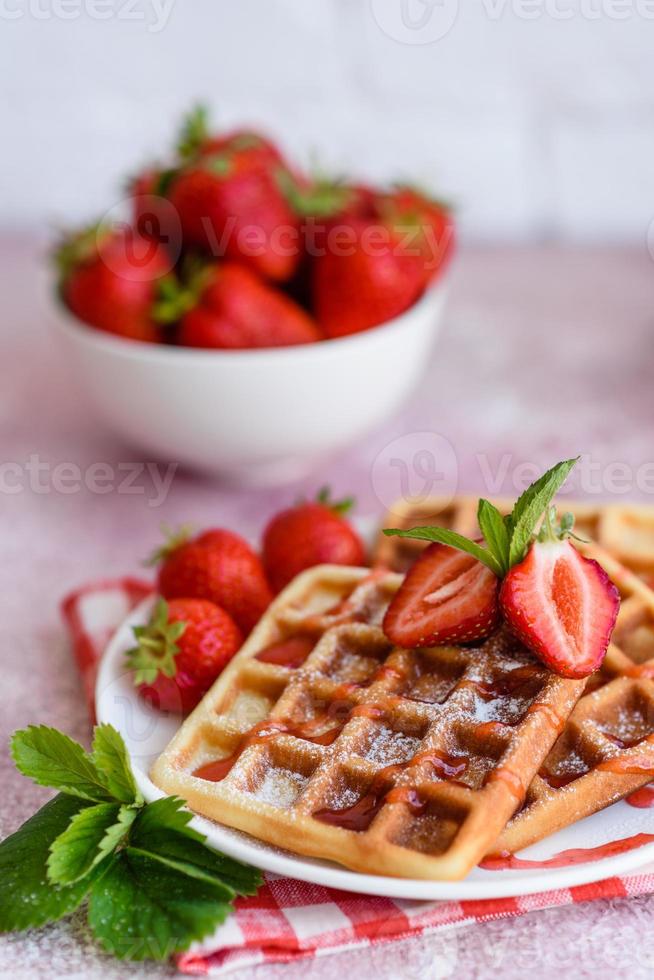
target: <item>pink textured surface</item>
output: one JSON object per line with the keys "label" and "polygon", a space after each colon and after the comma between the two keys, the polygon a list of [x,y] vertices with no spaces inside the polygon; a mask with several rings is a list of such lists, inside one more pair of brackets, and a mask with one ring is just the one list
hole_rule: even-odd
{"label": "pink textured surface", "polygon": [[[646,251],[496,249],[470,251],[459,260],[443,334],[424,382],[400,417],[303,483],[292,487],[241,492],[180,471],[163,506],[150,507],[146,494],[32,491],[16,469],[0,487],[0,512],[3,679],[0,836],[13,831],[48,795],[14,773],[6,751],[6,736],[17,727],[36,721],[57,725],[83,740],[89,735],[85,707],[56,608],[64,591],[99,574],[139,573],[139,562],[158,539],[160,522],[223,523],[254,537],[270,512],[328,480],[336,492],[355,491],[361,515],[377,519],[397,486],[398,468],[373,466],[375,459],[394,439],[430,429],[446,438],[458,458],[459,489],[484,490],[484,469],[477,454],[487,453],[491,473],[505,454],[512,454],[504,487],[509,492],[515,463],[547,463],[568,453],[589,452],[604,478],[603,497],[608,496],[607,472],[622,479],[623,497],[647,498],[644,465],[654,458],[651,440],[654,268]],[[311,976],[328,978],[349,970],[382,977],[484,977],[497,970],[508,980],[534,969],[539,977],[557,977],[562,970],[598,979],[629,971],[631,978],[651,976],[654,962],[654,897],[628,901],[601,902],[494,923],[365,954],[348,953],[311,966]],[[24,465],[32,454],[51,464],[131,463],[143,458],[101,430],[87,413],[64,370],[48,328],[47,282],[35,243],[7,239],[0,244],[4,310],[0,386],[1,461]],[[170,976],[169,967],[123,965],[102,956],[89,944],[79,919],[29,935],[0,938],[0,973],[20,978]],[[306,975],[307,965],[266,970],[266,977]],[[397,453],[413,457],[415,437],[399,443]],[[26,486],[18,492],[6,492],[20,478]]]}

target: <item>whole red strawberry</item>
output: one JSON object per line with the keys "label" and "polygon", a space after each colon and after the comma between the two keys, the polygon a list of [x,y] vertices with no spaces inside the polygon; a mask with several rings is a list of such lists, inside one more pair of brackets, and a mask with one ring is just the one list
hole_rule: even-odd
{"label": "whole red strawberry", "polygon": [[206,599],[220,606],[230,614],[244,634],[249,633],[271,601],[272,594],[259,558],[245,540],[233,532],[221,528],[207,531],[192,539],[183,531],[171,539],[155,556],[155,560],[162,559],[158,575],[159,592],[167,599],[184,598]]}
{"label": "whole red strawberry", "polygon": [[[290,297],[264,281],[250,269],[235,263],[226,262],[208,267],[200,274],[201,284],[196,299],[192,298],[194,288],[180,294],[181,308],[191,306],[180,318],[177,342],[189,347],[242,349],[285,346],[310,343],[324,338],[311,316]],[[170,295],[163,307],[162,321],[178,316]]]}
{"label": "whole red strawberry", "polygon": [[279,591],[298,574],[308,568],[323,563],[355,566],[365,564],[365,550],[360,537],[342,515],[350,508],[352,501],[348,500],[335,504],[330,502],[328,492],[323,489],[315,502],[303,502],[276,515],[265,529],[263,541],[263,562],[270,582],[275,592]]}
{"label": "whole red strawberry", "polygon": [[419,296],[425,285],[424,262],[415,249],[407,250],[402,233],[391,223],[373,222],[364,218],[352,217],[343,221],[335,220],[327,225],[324,250],[316,258],[313,273],[313,302],[317,320],[329,337],[339,337],[363,331],[392,319],[405,311]]}
{"label": "whole red strawberry", "polygon": [[207,106],[200,105],[193,108],[184,118],[176,147],[179,167],[195,162],[202,157],[232,149],[242,151],[247,149],[252,159],[257,159],[263,166],[288,168],[279,148],[272,140],[258,132],[247,129],[239,129],[223,133],[211,133]]}
{"label": "whole red strawberry", "polygon": [[288,281],[293,275],[299,260],[299,222],[282,189],[283,175],[288,169],[274,144],[255,133],[240,131],[224,137],[210,137],[206,129],[206,120],[198,119],[188,129],[178,149],[182,162],[171,182],[169,198],[179,214],[185,243],[209,252],[213,255],[243,262],[265,277],[280,282]]}
{"label": "whole red strawberry", "polygon": [[114,231],[95,226],[65,241],[57,250],[56,258],[60,268],[60,294],[69,309],[82,321],[101,330],[130,339],[155,342],[160,339],[160,331],[152,316],[152,310],[157,284],[170,270],[172,264],[168,252],[159,244],[140,235],[131,228]]}
{"label": "whole red strawberry", "polygon": [[137,645],[127,653],[128,666],[134,670],[134,681],[143,697],[154,706],[162,710],[187,713],[195,707],[242,644],[241,632],[231,617],[223,609],[211,602],[199,599],[178,599],[170,602],[160,599],[147,626],[133,628]]}
{"label": "whole red strawberry", "polygon": [[410,186],[400,185],[392,192],[377,199],[377,211],[384,220],[405,231],[405,248],[416,249],[422,258],[425,283],[433,281],[444,268],[453,253],[455,241],[455,228],[451,210],[447,205]]}

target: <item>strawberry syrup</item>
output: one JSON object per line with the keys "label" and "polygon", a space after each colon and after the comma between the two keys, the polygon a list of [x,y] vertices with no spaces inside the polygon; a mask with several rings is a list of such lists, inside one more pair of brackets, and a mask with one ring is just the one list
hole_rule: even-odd
{"label": "strawberry syrup", "polygon": [[654,808],[654,785],[652,785],[638,790],[626,797],[625,802],[631,806],[642,809],[650,808]]}
{"label": "strawberry syrup", "polygon": [[259,652],[254,659],[264,663],[268,663],[292,669],[297,669],[303,664],[315,646],[316,638],[307,634],[297,634],[286,639],[270,645]]}
{"label": "strawberry syrup", "polygon": [[524,870],[542,868],[560,868],[599,860],[619,855],[650,843],[654,842],[654,834],[647,834],[641,833],[631,837],[612,842],[592,848],[582,848],[566,850],[554,855],[550,858],[540,861],[520,858],[507,852],[490,855],[483,860],[479,865],[482,869],[494,871],[510,869],[515,870]]}

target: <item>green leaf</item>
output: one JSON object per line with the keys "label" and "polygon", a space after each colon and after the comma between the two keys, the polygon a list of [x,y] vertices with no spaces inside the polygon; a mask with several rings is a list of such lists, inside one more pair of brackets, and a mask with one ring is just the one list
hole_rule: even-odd
{"label": "green leaf", "polygon": [[501,514],[495,506],[485,499],[480,499],[477,513],[478,523],[489,549],[501,566],[504,575],[509,567],[509,546],[510,542],[507,527]]}
{"label": "green leaf", "polygon": [[71,884],[81,879],[107,856],[113,852],[125,835],[136,815],[136,811],[118,804],[105,803],[87,807],[72,817],[68,826],[51,845],[47,866],[48,878],[55,884],[64,885]]}
{"label": "green leaf", "polygon": [[170,797],[151,803],[140,812],[131,832],[131,842],[133,846],[168,859],[185,863],[213,876],[228,885],[237,895],[254,895],[263,882],[258,870],[242,864],[207,847],[203,835],[187,825],[193,814],[181,809],[184,801]]}
{"label": "green leaf", "polygon": [[476,558],[489,568],[497,577],[502,577],[502,569],[493,554],[476,543],[452,530],[439,527],[424,526],[407,530],[397,529],[385,529],[383,533],[388,536],[399,536],[405,538],[430,541],[444,544],[469,554]]}
{"label": "green leaf", "polygon": [[139,805],[143,804],[143,798],[136,785],[130,763],[125,744],[120,734],[110,724],[102,724],[95,727],[92,758],[99,775],[111,796],[122,803]]}
{"label": "green leaf", "polygon": [[111,802],[111,797],[97,771],[93,760],[80,745],[58,730],[44,726],[31,726],[12,735],[11,751],[16,765],[20,772],[40,785],[52,787],[65,793],[95,802]]}
{"label": "green leaf", "polygon": [[515,505],[511,515],[512,531],[509,554],[510,567],[523,560],[538,521],[565,480],[579,457],[558,463],[544,474],[521,495]]}
{"label": "green leaf", "polygon": [[88,916],[91,929],[104,948],[118,957],[139,960],[147,958],[166,959],[174,952],[187,949],[191,943],[208,935],[226,918],[231,906],[222,900],[222,891],[216,884],[189,876],[155,857],[128,847],[114,856],[105,872],[92,888]]}
{"label": "green leaf", "polygon": [[97,870],[69,886],[53,885],[47,878],[47,862],[51,845],[67,828],[72,818],[85,810],[88,806],[80,799],[60,794],[44,806],[17,831],[0,844],[0,931],[11,931],[40,926],[47,922],[55,921],[72,912],[83,900],[89,889]]}

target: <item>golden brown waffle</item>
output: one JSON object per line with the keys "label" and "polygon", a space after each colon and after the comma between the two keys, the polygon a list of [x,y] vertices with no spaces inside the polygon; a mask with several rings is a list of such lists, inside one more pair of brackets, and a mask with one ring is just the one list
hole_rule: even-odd
{"label": "golden brown waffle", "polygon": [[[334,861],[364,872],[430,879],[461,879],[487,852],[514,813],[583,690],[584,681],[565,680],[549,672],[504,631],[479,648],[443,647],[412,651],[392,647],[379,626],[384,611],[402,576],[324,565],[301,575],[277,598],[241,650],[170,743],[152,770],[153,781],[166,792],[182,795],[194,811],[289,850]],[[309,653],[300,667],[280,664],[283,654]]]}
{"label": "golden brown waffle", "polygon": [[[594,504],[562,500],[560,507],[561,511],[570,511],[575,517],[575,529],[581,538],[589,538],[625,566],[650,582],[654,583],[654,508],[649,506],[613,504]],[[463,534],[474,535],[477,530],[476,514],[478,498],[470,496],[461,496],[456,498],[430,497],[418,502],[399,500],[391,507],[381,526],[406,529],[421,525],[436,524],[456,530]],[[426,543],[421,541],[384,536],[380,530],[375,549],[375,564],[404,573]],[[508,513],[515,502],[504,498],[492,500],[502,513]]]}
{"label": "golden brown waffle", "polygon": [[610,646],[601,671],[589,678],[588,691],[575,708],[563,732],[530,786],[523,808],[509,824],[492,850],[515,852],[611,804],[644,786],[654,778],[654,593],[636,576],[595,545],[587,545],[583,551],[603,565],[621,592],[621,606]]}

